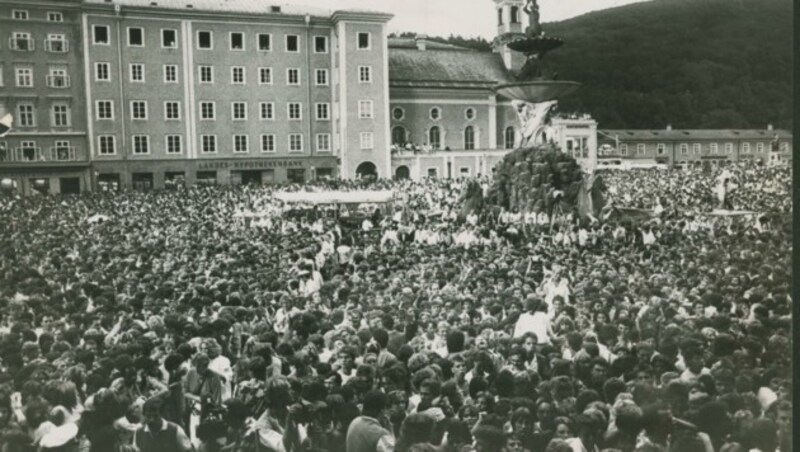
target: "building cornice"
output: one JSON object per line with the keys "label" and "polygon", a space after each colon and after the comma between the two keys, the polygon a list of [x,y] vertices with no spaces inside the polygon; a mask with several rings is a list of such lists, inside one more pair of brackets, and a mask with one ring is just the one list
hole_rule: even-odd
{"label": "building cornice", "polygon": [[337,10],[331,15],[330,19],[335,23],[342,21],[351,22],[363,22],[380,24],[385,23],[392,19],[395,16],[392,14],[379,12],[357,11]]}
{"label": "building cornice", "polygon": [[4,0],[2,5],[14,8],[18,7],[21,9],[33,9],[66,10],[77,10],[81,8],[82,4],[81,0],[46,1],[28,0]]}
{"label": "building cornice", "polygon": [[83,11],[88,14],[124,18],[128,17],[145,16],[149,18],[160,18],[169,19],[223,21],[246,22],[261,22],[268,24],[306,26],[306,16],[310,18],[309,26],[329,26],[333,23],[329,17],[315,15],[276,13],[262,13],[223,11],[215,11],[187,8],[174,8],[131,6],[121,6],[118,11],[113,4],[84,4]]}
{"label": "building cornice", "polygon": [[390,88],[430,88],[434,89],[441,88],[469,89],[478,90],[490,90],[497,84],[494,82],[457,81],[424,81],[416,80],[412,81],[408,80],[390,80]]}

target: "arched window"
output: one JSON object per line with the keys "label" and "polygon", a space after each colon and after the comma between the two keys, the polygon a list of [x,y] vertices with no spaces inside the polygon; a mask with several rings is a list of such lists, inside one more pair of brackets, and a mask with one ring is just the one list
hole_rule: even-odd
{"label": "arched window", "polygon": [[515,144],[515,131],[513,127],[510,126],[505,129],[504,138],[504,144],[506,149],[512,149]]}
{"label": "arched window", "polygon": [[473,126],[467,126],[464,131],[464,149],[469,150],[475,150],[475,134]]}
{"label": "arched window", "polygon": [[511,9],[511,14],[510,21],[513,25],[519,23],[519,8],[516,6],[512,6]]}
{"label": "arched window", "polygon": [[441,149],[441,132],[439,126],[433,126],[429,131],[429,145],[434,149]]}
{"label": "arched window", "polygon": [[392,143],[399,146],[404,146],[406,142],[406,129],[401,126],[397,126],[392,129]]}

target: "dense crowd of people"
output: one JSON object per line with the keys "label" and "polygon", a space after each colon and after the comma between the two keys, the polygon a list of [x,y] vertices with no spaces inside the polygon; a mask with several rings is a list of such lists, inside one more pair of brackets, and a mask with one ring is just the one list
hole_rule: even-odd
{"label": "dense crowd of people", "polygon": [[[647,209],[653,217],[608,216],[591,222],[564,211],[564,218],[487,210],[481,214],[461,211],[459,199],[465,181],[342,181],[278,187],[197,187],[156,192],[95,193],[76,196],[0,197],[0,451],[305,451],[364,452],[753,451],[791,451],[791,304],[790,291],[791,175],[788,168],[730,167],[737,177],[731,204],[754,215],[712,215],[714,174],[673,171],[631,171],[605,175],[611,206]],[[273,196],[276,191],[322,190],[394,189],[395,205],[363,211],[281,205]]]}

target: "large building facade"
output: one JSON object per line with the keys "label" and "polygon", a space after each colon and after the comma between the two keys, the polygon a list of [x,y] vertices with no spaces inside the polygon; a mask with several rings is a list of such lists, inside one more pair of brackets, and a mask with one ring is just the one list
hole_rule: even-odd
{"label": "large building facade", "polygon": [[[348,11],[324,12],[269,5],[256,0],[160,0],[87,0],[71,2],[4,0],[0,3],[0,23],[6,24],[9,46],[0,46],[0,112],[7,110],[15,115],[15,128],[2,145],[6,152],[0,160],[0,177],[11,178],[22,191],[74,192],[98,188],[161,188],[171,184],[300,182],[319,177],[390,176],[389,132],[388,49],[386,24],[392,15],[373,12]],[[62,104],[68,107],[68,119],[62,119]],[[61,42],[57,56],[51,41]]]}
{"label": "large building facade", "polygon": [[182,10],[176,2],[169,2],[169,8],[152,7],[147,1],[90,2],[84,6],[86,70],[92,80],[87,93],[93,165],[99,182],[145,189],[161,187],[171,182],[200,183],[265,183],[289,181],[300,182],[317,177],[354,177],[357,171],[387,177],[388,159],[384,156],[388,141],[386,130],[388,90],[385,27],[390,16],[376,13],[337,12],[331,15],[305,13],[249,1],[187,3]]}
{"label": "large building facade", "polygon": [[0,140],[0,179],[12,178],[22,192],[28,194],[35,191],[45,193],[50,192],[77,193],[91,188],[89,138],[86,109],[81,22],[82,11],[80,0],[56,2],[35,2],[25,1],[0,3],[0,103],[0,117],[10,111],[15,119],[13,132]]}
{"label": "large building facade", "polygon": [[[177,184],[224,184],[300,182],[324,177],[347,178],[366,176],[412,178],[490,175],[495,164],[519,142],[519,123],[514,103],[495,94],[492,86],[512,80],[523,61],[504,45],[525,29],[524,0],[494,0],[498,32],[492,50],[483,52],[437,42],[424,38],[389,38],[386,26],[392,15],[363,11],[315,11],[251,0],[0,0],[0,115],[10,111],[15,117],[14,131],[0,141],[0,179],[11,179],[22,193],[72,193],[100,189],[158,189]],[[791,134],[776,130],[781,144],[775,149],[772,131],[730,131],[743,136],[714,142],[716,131],[675,131],[659,135],[650,131],[597,131],[597,123],[587,116],[554,119],[549,139],[591,167],[599,147],[604,153],[622,158],[652,158],[679,165],[708,160],[758,158],[760,146],[777,150],[771,162],[791,157]]]}

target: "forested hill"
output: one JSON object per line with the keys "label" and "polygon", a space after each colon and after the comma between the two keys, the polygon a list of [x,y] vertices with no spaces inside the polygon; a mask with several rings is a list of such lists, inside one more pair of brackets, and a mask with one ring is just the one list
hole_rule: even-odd
{"label": "forested hill", "polygon": [[792,127],[792,56],[793,16],[791,0],[655,0],[601,11],[557,23],[545,24],[546,34],[563,37],[567,41],[565,46],[547,57],[564,80],[575,80],[584,84],[583,90],[561,101],[561,109],[590,112],[604,128],[646,128],[667,126],[690,128],[763,128],[768,122],[783,128]]}
{"label": "forested hill", "polygon": [[[654,0],[600,11],[560,22],[543,24],[546,35],[563,37],[567,44],[546,57],[559,79],[579,81],[584,85],[581,90],[561,101],[559,110],[569,112],[587,112],[595,117],[603,128],[660,128],[670,124],[677,128],[762,128],[769,124],[788,129],[792,128],[792,46],[793,26],[792,0]],[[452,37],[432,39],[486,51],[489,45],[485,40]]]}

